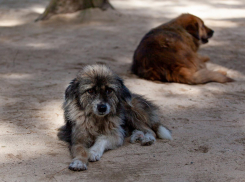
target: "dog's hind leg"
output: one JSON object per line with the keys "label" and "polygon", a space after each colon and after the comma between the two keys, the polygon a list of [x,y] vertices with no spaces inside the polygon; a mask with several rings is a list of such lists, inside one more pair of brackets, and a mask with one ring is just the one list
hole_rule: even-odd
{"label": "dog's hind leg", "polygon": [[142,97],[138,95],[134,94],[134,98],[132,102],[133,107],[127,112],[127,117],[128,125],[130,125],[130,127],[134,129],[133,133],[132,133],[130,141],[131,143],[135,143],[137,140],[141,142],[141,145],[149,145],[153,144],[156,140],[156,135],[160,138],[171,139],[171,132],[166,128],[159,122],[158,112],[158,108],[154,104]]}
{"label": "dog's hind leg", "polygon": [[132,133],[131,137],[130,138],[130,143],[132,143],[141,142],[144,138],[144,133],[142,131],[138,130],[134,130]]}
{"label": "dog's hind leg", "polygon": [[156,140],[156,135],[154,131],[144,123],[143,122],[135,121],[134,121],[134,127],[135,129],[132,134],[130,138],[130,142],[133,143],[138,142],[136,141],[140,141],[141,143],[141,145],[145,146],[152,145]]}
{"label": "dog's hind leg", "polygon": [[143,140],[141,141],[141,145],[146,146],[152,145],[154,142],[155,144],[156,138],[155,134],[153,134],[149,132],[147,132],[144,136]]}
{"label": "dog's hind leg", "polygon": [[162,124],[158,123],[158,128],[157,126],[155,131],[154,127],[152,128],[154,131],[153,133],[153,131],[149,129],[144,133],[140,130],[134,130],[131,136],[130,141],[131,143],[135,143],[136,141],[140,141],[142,146],[143,144],[144,146],[153,144],[156,140],[156,136],[161,139],[165,139],[172,140],[171,131],[169,130],[165,127]]}
{"label": "dog's hind leg", "polygon": [[234,80],[221,73],[216,71],[212,71],[205,68],[199,70],[195,72],[192,72],[194,71],[187,68],[181,68],[178,75],[175,76],[174,81],[181,83],[192,84],[202,84],[210,82],[216,82],[223,83],[230,82],[234,81]]}
{"label": "dog's hind leg", "polygon": [[151,145],[156,141],[155,134],[151,133],[153,132],[149,132],[143,133],[142,131],[138,130],[134,130],[130,138],[130,142],[133,143],[135,143],[139,141],[142,144],[140,145],[146,146]]}
{"label": "dog's hind leg", "polygon": [[200,70],[195,73],[194,74],[192,80],[193,84],[201,84],[211,82],[216,82],[223,83],[230,82],[234,81],[234,80],[230,78],[225,75],[220,73],[220,72],[208,70],[206,69],[202,69]]}

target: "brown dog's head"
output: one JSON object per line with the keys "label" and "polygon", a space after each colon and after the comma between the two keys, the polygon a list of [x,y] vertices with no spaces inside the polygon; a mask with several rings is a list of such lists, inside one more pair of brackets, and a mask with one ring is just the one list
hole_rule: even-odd
{"label": "brown dog's head", "polygon": [[204,44],[208,42],[208,39],[212,37],[214,32],[214,31],[206,26],[205,25],[203,21],[199,18],[193,15],[189,14],[182,14],[181,16],[177,18],[178,22],[180,22],[180,23],[187,31],[189,33],[195,38],[200,41]]}

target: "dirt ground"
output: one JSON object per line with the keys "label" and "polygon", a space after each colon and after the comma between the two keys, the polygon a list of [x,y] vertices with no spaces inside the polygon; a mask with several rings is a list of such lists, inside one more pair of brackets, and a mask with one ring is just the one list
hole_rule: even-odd
{"label": "dirt ground", "polygon": [[[240,182],[245,181],[245,52],[245,0],[239,0],[163,0],[110,0],[117,10],[102,12],[98,10],[89,10],[84,13],[57,16],[45,22],[33,23],[49,2],[48,0],[0,0],[0,132],[0,181],[82,181],[95,182],[126,181],[203,182]],[[158,140],[153,146],[143,147],[138,144],[131,144],[126,140],[124,145],[118,149],[106,152],[99,162],[90,163],[88,171],[78,172],[71,171],[67,168],[71,160],[67,145],[57,139],[57,128],[63,124],[63,115],[61,107],[65,89],[70,81],[83,66],[95,63],[103,63],[108,65],[116,72],[125,79],[125,83],[131,91],[144,95],[160,107],[162,122],[173,131],[173,141]],[[212,69],[221,69],[226,71],[236,82],[224,84],[215,83],[193,86],[174,83],[165,83],[153,82],[141,79],[133,75],[129,71],[133,53],[141,38],[148,30],[181,14],[188,12],[194,14],[202,18],[208,26],[215,30],[214,36],[209,43],[201,48],[200,53],[210,56],[211,62],[207,64]]]}

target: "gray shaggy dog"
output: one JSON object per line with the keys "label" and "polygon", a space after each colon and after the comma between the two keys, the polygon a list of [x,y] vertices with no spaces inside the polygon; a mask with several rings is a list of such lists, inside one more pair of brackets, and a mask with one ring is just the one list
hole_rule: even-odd
{"label": "gray shaggy dog", "polygon": [[130,143],[134,143],[139,140],[142,145],[150,145],[154,143],[156,139],[156,135],[159,138],[171,139],[171,132],[160,123],[157,112],[157,107],[153,104],[145,99],[141,96],[134,94],[132,94],[124,84],[122,79],[113,72],[107,67],[103,65],[94,65],[90,66],[86,66],[69,85],[65,92],[65,100],[63,105],[65,121],[65,125],[59,129],[58,138],[70,144],[70,149],[73,159],[68,168],[75,171],[85,170],[87,169],[88,161],[98,161],[106,150],[114,149],[122,145],[125,137],[125,133],[131,133]]}

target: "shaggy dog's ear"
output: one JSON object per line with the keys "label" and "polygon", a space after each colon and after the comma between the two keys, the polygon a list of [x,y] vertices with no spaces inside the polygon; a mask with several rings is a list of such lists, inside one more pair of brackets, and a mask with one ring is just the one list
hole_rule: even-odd
{"label": "shaggy dog's ear", "polygon": [[71,99],[71,100],[75,99],[76,95],[76,94],[78,91],[78,82],[76,78],[74,79],[70,82],[70,84],[67,88],[65,92],[65,97],[66,101],[67,99]]}
{"label": "shaggy dog's ear", "polygon": [[189,33],[194,37],[199,40],[201,39],[199,33],[199,26],[197,22],[196,23],[188,25],[186,28],[187,32]]}
{"label": "shaggy dog's ear", "polygon": [[123,80],[120,78],[118,78],[118,80],[121,86],[121,90],[119,92],[121,99],[125,101],[128,105],[132,106],[131,103],[132,97],[131,93],[128,88],[124,85]]}

